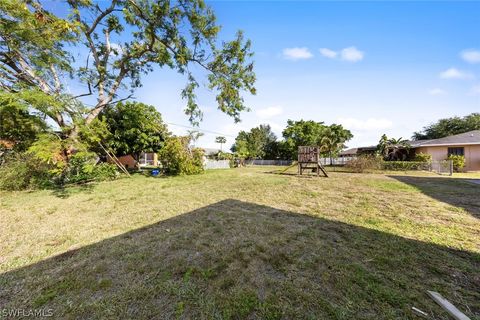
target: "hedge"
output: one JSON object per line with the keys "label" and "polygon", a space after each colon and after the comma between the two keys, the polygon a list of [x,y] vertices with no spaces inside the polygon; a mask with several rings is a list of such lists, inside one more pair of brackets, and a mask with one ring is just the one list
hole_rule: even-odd
{"label": "hedge", "polygon": [[421,170],[427,169],[428,163],[421,161],[384,161],[382,164],[382,169],[386,170],[397,171]]}

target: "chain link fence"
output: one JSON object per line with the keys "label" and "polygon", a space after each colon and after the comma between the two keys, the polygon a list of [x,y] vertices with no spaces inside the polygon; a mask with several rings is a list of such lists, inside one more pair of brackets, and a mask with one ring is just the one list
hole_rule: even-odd
{"label": "chain link fence", "polygon": [[446,175],[450,175],[450,177],[453,173],[453,161],[451,160],[441,160],[439,161],[432,161],[430,162],[428,167],[429,171],[435,172],[439,174]]}

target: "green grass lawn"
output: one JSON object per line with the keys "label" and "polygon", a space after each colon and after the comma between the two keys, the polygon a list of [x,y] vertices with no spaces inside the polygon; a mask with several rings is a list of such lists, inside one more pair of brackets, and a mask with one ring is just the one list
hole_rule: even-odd
{"label": "green grass lawn", "polygon": [[268,173],[274,168],[255,167],[210,171],[202,175],[184,177],[148,178],[140,175],[113,181],[53,191],[0,192],[0,319],[2,309],[51,309],[55,318],[68,319],[366,319],[416,319],[410,308],[416,307],[430,314],[430,319],[448,319],[448,315],[427,296],[426,290],[436,290],[473,319],[480,319],[480,186],[467,181],[468,175],[446,177],[429,174],[371,174],[331,173],[329,178],[301,177]]}

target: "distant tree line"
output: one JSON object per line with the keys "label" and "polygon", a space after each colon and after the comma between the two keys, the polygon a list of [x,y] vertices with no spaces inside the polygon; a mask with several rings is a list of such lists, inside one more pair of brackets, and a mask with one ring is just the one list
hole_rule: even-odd
{"label": "distant tree line", "polygon": [[412,138],[415,140],[422,140],[435,139],[442,138],[447,136],[459,134],[475,130],[480,130],[480,113],[473,113],[463,117],[454,117],[441,119],[436,122],[425,127],[420,131],[414,133]]}
{"label": "distant tree line", "polygon": [[287,120],[287,126],[282,132],[283,140],[278,140],[268,124],[264,124],[254,128],[249,131],[241,131],[236,138],[235,142],[231,149],[239,158],[254,159],[276,159],[293,160],[297,159],[297,151],[299,146],[320,146],[324,157],[336,157],[341,150],[345,147],[345,143],[353,137],[352,133],[341,125],[334,124],[325,126],[324,122],[317,122],[310,120],[301,120],[297,121],[291,120]]}

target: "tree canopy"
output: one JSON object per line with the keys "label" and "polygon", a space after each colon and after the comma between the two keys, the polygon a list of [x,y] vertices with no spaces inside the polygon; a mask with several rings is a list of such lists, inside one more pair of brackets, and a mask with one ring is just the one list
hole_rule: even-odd
{"label": "tree canopy", "polygon": [[414,133],[412,138],[415,140],[421,140],[436,139],[441,138],[452,135],[459,134],[474,130],[480,130],[480,113],[473,113],[463,117],[454,117],[441,119],[436,122],[425,127],[420,131]]}
{"label": "tree canopy", "polygon": [[[141,75],[152,72],[155,66],[172,69],[186,77],[186,85],[180,95],[187,101],[185,111],[192,123],[197,123],[203,117],[196,100],[196,90],[199,86],[198,77],[190,66],[197,65],[206,72],[208,88],[215,93],[219,109],[239,121],[240,111],[247,110],[241,92],[255,93],[255,76],[251,59],[250,41],[244,39],[240,31],[232,41],[219,43],[218,36],[220,29],[212,9],[201,0],[182,0],[175,2],[155,0],[138,1],[124,0],[113,0],[109,2],[82,0],[69,0],[64,3],[66,14],[60,17],[46,10],[41,0],[10,0],[0,2],[0,86],[15,98],[20,99],[48,117],[69,136],[76,138],[82,124],[89,125],[106,107],[131,96],[127,93],[142,85]],[[69,83],[80,84],[86,91],[74,97],[67,89]],[[96,97],[95,105],[88,107],[81,103],[86,96]],[[83,61],[73,61],[72,51],[85,52]]]}
{"label": "tree canopy", "polygon": [[265,124],[251,129],[249,132],[244,131],[240,131],[231,150],[241,157],[248,158],[275,159],[297,159],[298,146],[320,146],[323,156],[334,157],[345,147],[345,143],[353,137],[352,133],[341,125],[333,124],[328,126],[321,122],[298,120],[300,121],[287,120],[287,127],[282,131],[284,140],[278,141],[270,126]]}
{"label": "tree canopy", "polygon": [[225,144],[227,140],[226,139],[224,136],[218,136],[215,138],[215,142],[220,144],[221,147],[220,148],[221,152],[223,152],[223,144]]}
{"label": "tree canopy", "polygon": [[47,124],[40,117],[30,114],[27,106],[21,104],[16,101],[7,98],[2,94],[0,94],[0,139],[12,145],[13,149],[21,151],[27,149],[35,140],[39,134],[47,130]]}
{"label": "tree canopy", "polygon": [[321,152],[325,153],[328,157],[332,158],[338,155],[339,152],[346,147],[345,142],[353,138],[353,134],[349,130],[345,129],[342,125],[333,124],[326,127],[322,130],[321,137],[319,141],[320,148]]}
{"label": "tree canopy", "polygon": [[275,135],[272,131],[269,125],[264,124],[257,127],[252,128],[249,132],[243,131],[239,132],[234,144],[232,147],[232,151],[237,153],[240,157],[249,158],[270,158],[272,152],[275,147],[276,139],[277,139]]}
{"label": "tree canopy", "polygon": [[406,160],[408,154],[409,149],[410,151],[411,146],[408,140],[403,139],[402,137],[398,138],[388,138],[386,134],[383,134],[380,139],[377,145],[377,154],[381,155],[384,160],[393,161],[402,160]]}
{"label": "tree canopy", "polygon": [[114,153],[119,155],[132,154],[137,158],[141,152],[156,152],[160,150],[169,135],[167,128],[163,121],[160,113],[152,106],[136,102],[131,102],[121,103],[111,106],[103,110],[98,119],[98,123],[105,123],[107,131],[103,143],[111,149]]}
{"label": "tree canopy", "polygon": [[341,125],[333,124],[329,126],[325,125],[324,122],[317,122],[310,120],[306,121],[302,120],[297,121],[289,120],[287,122],[287,127],[283,130],[282,134],[284,138],[284,151],[289,158],[290,159],[297,159],[298,146],[320,146],[326,156],[333,157],[345,147],[345,143],[353,137],[352,133]]}

